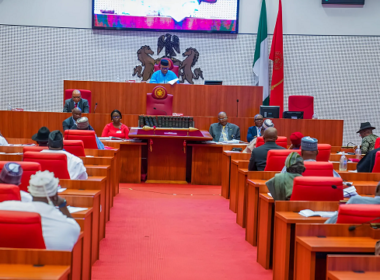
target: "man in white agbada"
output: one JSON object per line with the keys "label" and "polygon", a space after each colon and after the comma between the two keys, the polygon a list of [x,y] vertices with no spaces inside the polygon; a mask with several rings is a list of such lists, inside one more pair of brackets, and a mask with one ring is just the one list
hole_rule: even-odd
{"label": "man in white agbada", "polygon": [[33,202],[7,201],[0,203],[0,210],[17,211],[21,211],[39,213],[41,217],[42,231],[46,249],[51,250],[60,250],[71,251],[78,239],[80,232],[80,228],[76,221],[72,217],[67,208],[66,204],[66,200],[58,196],[57,192],[59,179],[55,178],[53,173],[46,171],[39,171],[34,175],[32,175],[29,183],[28,190],[33,198]]}
{"label": "man in white agbada", "polygon": [[8,146],[9,145],[7,141],[2,135],[0,132],[0,146]]}
{"label": "man in white agbada", "polygon": [[[20,185],[22,176],[23,175],[23,171],[22,167],[18,164],[14,162],[9,162],[4,165],[4,166],[0,173],[0,183],[3,184],[10,184],[18,186]],[[28,193],[21,190],[20,191],[21,201],[24,202],[31,202],[32,200],[32,196]]]}
{"label": "man in white agbada", "polygon": [[54,130],[56,131],[52,131],[49,135],[48,144],[49,150],[43,150],[40,152],[46,152],[50,153],[54,152],[58,153],[62,153],[66,154],[67,158],[67,166],[70,177],[70,179],[76,179],[80,180],[87,179],[88,177],[85,166],[84,165],[82,160],[74,155],[63,150],[63,137],[62,133],[58,130]]}

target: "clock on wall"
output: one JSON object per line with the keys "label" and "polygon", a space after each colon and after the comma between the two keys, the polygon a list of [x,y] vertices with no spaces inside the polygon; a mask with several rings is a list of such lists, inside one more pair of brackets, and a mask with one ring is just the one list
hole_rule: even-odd
{"label": "clock on wall", "polygon": [[322,4],[336,4],[353,5],[363,5],[365,4],[365,0],[322,0]]}

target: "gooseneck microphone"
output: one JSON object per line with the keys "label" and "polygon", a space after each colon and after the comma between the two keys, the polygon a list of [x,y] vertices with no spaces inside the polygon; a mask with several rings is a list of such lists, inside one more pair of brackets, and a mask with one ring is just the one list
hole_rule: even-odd
{"label": "gooseneck microphone", "polygon": [[239,99],[236,100],[237,104],[237,116],[235,117],[238,117],[238,112],[239,108],[238,104],[239,106]]}
{"label": "gooseneck microphone", "polygon": [[357,226],[353,225],[348,228],[349,231],[353,231],[357,228],[363,226],[365,224],[369,224],[374,221],[376,220],[380,220],[380,217],[376,217],[376,218],[369,221],[363,223]]}
{"label": "gooseneck microphone", "polygon": [[167,115],[166,111],[158,109],[155,107],[152,109],[159,111],[166,113],[164,114]]}
{"label": "gooseneck microphone", "polygon": [[94,114],[97,108],[98,103],[95,103]]}

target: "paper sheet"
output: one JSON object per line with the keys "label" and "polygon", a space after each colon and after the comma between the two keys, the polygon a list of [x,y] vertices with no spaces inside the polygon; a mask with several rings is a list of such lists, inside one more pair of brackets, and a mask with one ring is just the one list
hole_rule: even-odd
{"label": "paper sheet", "polygon": [[74,213],[82,211],[89,209],[87,208],[79,207],[67,206],[68,209],[70,213]]}

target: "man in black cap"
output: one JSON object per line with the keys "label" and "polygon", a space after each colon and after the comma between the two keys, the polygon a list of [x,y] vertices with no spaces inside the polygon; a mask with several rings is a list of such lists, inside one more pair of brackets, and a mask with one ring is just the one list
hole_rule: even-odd
{"label": "man in black cap", "polygon": [[39,147],[40,146],[47,146],[48,142],[48,139],[50,132],[48,128],[44,126],[45,127],[41,127],[37,133],[32,136],[32,140],[36,141]]}
{"label": "man in black cap", "polygon": [[[165,84],[173,80],[178,79],[178,78],[174,72],[168,69],[172,68],[171,67],[170,62],[166,59],[162,59],[160,63],[160,69],[162,70],[154,72],[150,80],[150,83],[161,83]],[[179,84],[179,80],[175,82]]]}
{"label": "man in black cap", "polygon": [[48,143],[49,150],[43,150],[40,152],[47,152],[51,153],[53,152],[62,153],[66,154],[67,158],[67,168],[71,179],[75,180],[73,179],[83,180],[88,178],[85,167],[82,160],[78,157],[75,156],[68,152],[63,150],[63,137],[62,133],[58,130],[54,130],[56,131],[53,131],[49,134]]}
{"label": "man in black cap", "polygon": [[361,123],[361,128],[356,132],[359,133],[362,140],[361,148],[362,154],[366,154],[374,149],[375,143],[378,136],[375,135],[371,132],[376,128],[372,126],[371,125],[369,122],[364,122],[366,123]]}

